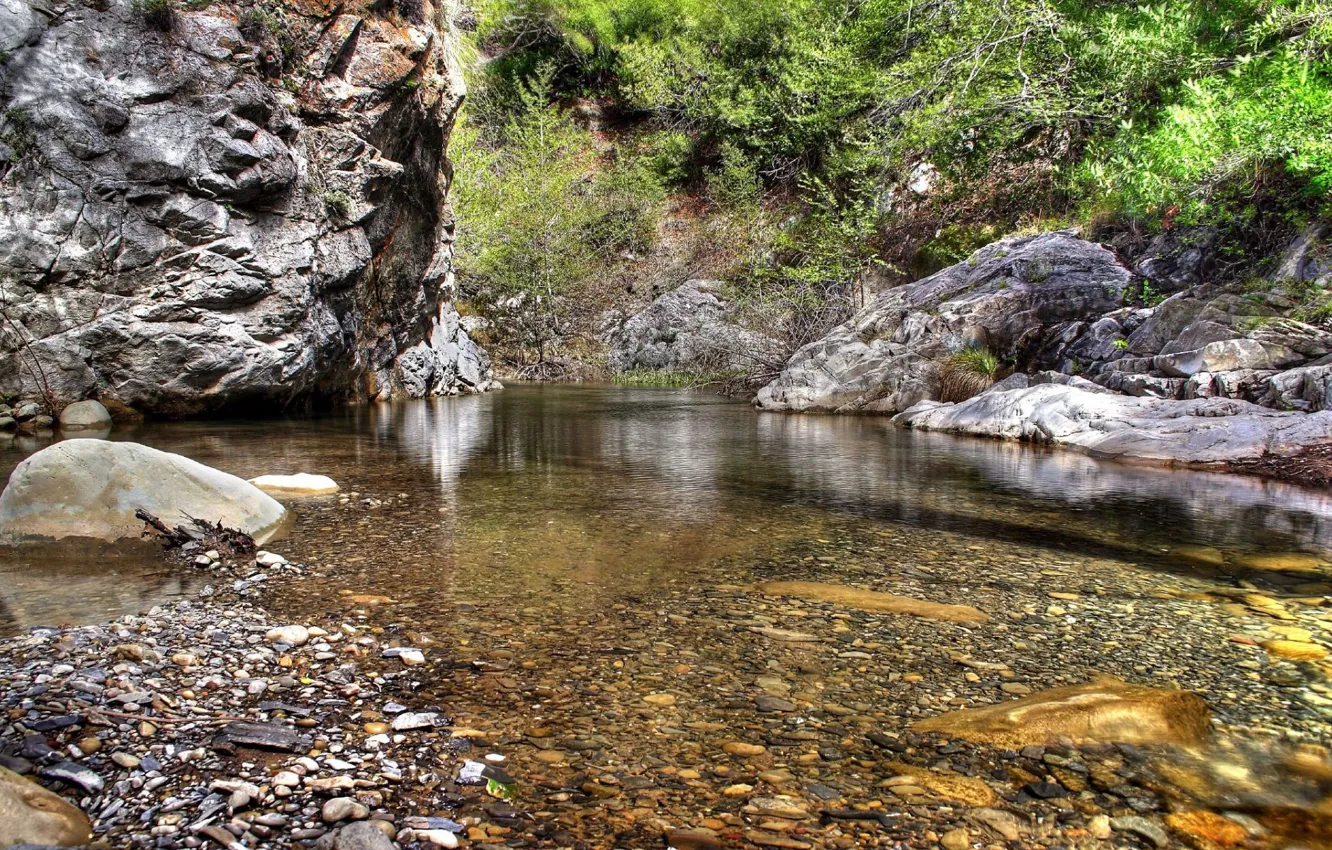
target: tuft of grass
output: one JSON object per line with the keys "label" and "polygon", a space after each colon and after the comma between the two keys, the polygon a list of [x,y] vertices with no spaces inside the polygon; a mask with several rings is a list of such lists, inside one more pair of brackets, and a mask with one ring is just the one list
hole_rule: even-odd
{"label": "tuft of grass", "polygon": [[994,353],[983,347],[968,347],[950,356],[943,364],[940,383],[940,400],[947,402],[961,402],[975,396],[994,383],[1001,370],[1000,360]]}
{"label": "tuft of grass", "polygon": [[693,386],[701,382],[700,377],[692,373],[669,370],[636,369],[613,376],[612,382],[619,385],[643,387],[686,387]]}
{"label": "tuft of grass", "polygon": [[347,192],[340,190],[332,190],[324,193],[322,197],[325,207],[329,212],[343,218],[348,218],[353,208],[353,200]]}

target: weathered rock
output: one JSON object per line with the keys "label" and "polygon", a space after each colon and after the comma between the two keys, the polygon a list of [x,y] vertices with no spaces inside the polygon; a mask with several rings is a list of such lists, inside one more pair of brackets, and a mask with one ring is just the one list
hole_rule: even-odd
{"label": "weathered rock", "polygon": [[92,826],[87,816],[64,798],[5,768],[0,767],[0,847],[26,843],[38,845],[65,846],[82,846],[92,839]]}
{"label": "weathered rock", "polygon": [[274,534],[288,514],[279,503],[241,479],[189,459],[134,443],[81,439],[59,442],[27,458],[16,468],[0,498],[0,537],[40,539],[87,537],[109,540],[139,536],[144,524],[134,516],[138,508],[153,514],[169,525],[186,524],[196,518],[243,531],[261,541]]}
{"label": "weathered rock", "polygon": [[[262,401],[277,403],[314,396],[419,395],[479,391],[489,387],[489,360],[461,328],[452,303],[452,227],[445,202],[449,168],[445,146],[464,88],[443,14],[404,18],[387,7],[301,4],[297,14],[282,14],[283,43],[262,25],[252,31],[244,3],[172,8],[170,32],[155,30],[132,0],[111,0],[66,16],[33,1],[5,9],[0,34],[8,60],[0,68],[2,132],[24,143],[0,182],[0,262],[10,317],[27,333],[59,399],[86,398],[93,390],[144,412],[191,413]],[[37,394],[30,371],[19,367],[18,333],[0,343],[0,392]],[[422,352],[430,362],[422,383],[419,366]],[[96,56],[96,61],[70,62],[70,56]]]}
{"label": "weathered rock", "polygon": [[749,370],[777,359],[781,351],[779,343],[771,337],[742,326],[730,315],[729,305],[716,295],[720,284],[714,281],[692,280],[660,296],[646,309],[619,322],[614,321],[602,332],[608,343],[607,364],[615,374],[638,370],[655,370],[709,374]]}
{"label": "weathered rock", "polygon": [[1308,415],[1274,411],[1244,402],[1226,399],[1165,400],[1090,393],[1072,387],[1044,385],[1023,389],[985,393],[956,405],[924,401],[893,418],[902,427],[1052,444],[1075,448],[1097,457],[1147,464],[1174,465],[1216,465],[1298,455],[1310,448],[1332,444],[1332,410]]}
{"label": "weathered rock", "polygon": [[99,402],[92,400],[84,400],[69,405],[60,413],[59,422],[62,430],[71,431],[90,429],[98,430],[112,428],[112,417],[105,407]]}
{"label": "weathered rock", "polygon": [[1078,324],[1097,319],[1119,308],[1133,276],[1107,248],[1079,239],[1070,231],[1007,238],[979,250],[971,258],[915,283],[888,290],[848,322],[796,352],[778,378],[760,391],[754,402],[761,410],[895,413],[937,393],[939,363],[982,327],[990,350],[1022,369],[1053,365],[1046,351]]}
{"label": "weathered rock", "polygon": [[333,850],[395,850],[396,845],[383,831],[371,822],[361,821],[347,825],[325,837],[329,840],[321,839],[317,847]]}
{"label": "weathered rock", "polygon": [[240,721],[234,721],[226,725],[213,740],[211,745],[213,749],[225,752],[234,752],[237,747],[242,747],[291,752],[301,750],[308,746],[309,739],[290,727],[279,723],[267,723]]}
{"label": "weathered rock", "polygon": [[1301,355],[1285,346],[1244,339],[1209,343],[1201,348],[1191,351],[1158,355],[1154,360],[1154,366],[1172,377],[1188,377],[1201,372],[1215,373],[1245,369],[1266,370],[1275,370],[1300,363],[1304,359]]}
{"label": "weathered rock", "polygon": [[805,599],[826,602],[866,611],[894,613],[950,622],[976,623],[988,620],[988,615],[972,606],[943,604],[880,592],[823,583],[796,581],[780,581],[760,584],[757,588],[764,593],[777,596],[794,596]]}
{"label": "weathered rock", "polygon": [[935,732],[1003,747],[1016,748],[1053,743],[1062,738],[1088,742],[1111,743],[1197,745],[1206,740],[1210,730],[1210,712],[1204,700],[1192,693],[1131,685],[1111,677],[1102,677],[1087,683],[1044,691],[1025,698],[986,707],[947,713],[915,723],[913,728],[921,732]]}
{"label": "weathered rock", "polygon": [[260,476],[249,480],[251,484],[270,495],[291,497],[298,496],[326,495],[338,492],[340,488],[334,480],[326,476],[307,473],[295,473],[297,474],[279,475],[273,474]]}

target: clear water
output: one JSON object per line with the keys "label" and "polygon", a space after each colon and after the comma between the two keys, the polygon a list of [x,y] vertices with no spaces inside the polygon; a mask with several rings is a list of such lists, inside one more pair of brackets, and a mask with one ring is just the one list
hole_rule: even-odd
{"label": "clear water", "polygon": [[[360,408],[307,418],[156,423],[116,430],[112,439],[133,440],[196,459],[241,476],[306,471],[332,475],[347,490],[389,503],[350,514],[335,512],[329,499],[296,506],[301,521],[278,548],[368,571],[412,569],[413,580],[467,595],[469,574],[480,592],[521,595],[523,587],[548,592],[552,582],[594,583],[610,596],[648,591],[664,577],[683,579],[723,557],[762,557],[776,546],[807,539],[832,525],[893,526],[966,535],[1046,552],[1122,558],[1153,570],[1194,571],[1164,554],[1180,544],[1212,546],[1227,552],[1302,551],[1327,556],[1332,547],[1332,493],[1246,477],[1126,466],[1027,446],[900,431],[882,419],[758,414],[747,406],[697,391],[519,385],[489,395]],[[105,619],[195,591],[203,580],[132,552],[96,548],[55,554],[30,549],[0,553],[0,629]],[[21,438],[0,444],[0,476],[45,443]],[[600,592],[579,598],[589,606],[605,603]]]}

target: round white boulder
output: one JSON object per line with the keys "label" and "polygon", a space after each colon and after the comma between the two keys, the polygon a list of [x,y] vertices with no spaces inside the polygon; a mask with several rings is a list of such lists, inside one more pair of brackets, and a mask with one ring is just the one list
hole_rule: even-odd
{"label": "round white boulder", "polygon": [[288,475],[265,475],[250,479],[249,483],[269,494],[291,496],[308,496],[332,494],[338,492],[340,488],[334,480],[326,476],[306,473],[297,473]]}
{"label": "round white boulder", "polygon": [[100,402],[93,400],[86,400],[73,403],[64,408],[59,417],[60,429],[68,431],[90,429],[109,429],[112,425],[112,419],[110,413]]}
{"label": "round white boulder", "polygon": [[12,540],[88,537],[111,541],[140,535],[145,524],[135,517],[136,508],[146,510],[170,526],[189,523],[192,517],[245,532],[261,543],[272,537],[287,517],[287,510],[271,497],[244,480],[187,458],[134,443],[72,438],[53,445],[27,458],[15,468],[0,498],[0,537]]}

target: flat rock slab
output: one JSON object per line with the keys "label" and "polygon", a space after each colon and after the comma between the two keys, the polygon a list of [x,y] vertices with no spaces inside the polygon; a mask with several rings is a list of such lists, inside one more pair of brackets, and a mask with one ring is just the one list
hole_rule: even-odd
{"label": "flat rock slab", "polygon": [[1276,457],[1296,457],[1309,448],[1332,445],[1332,410],[1307,413],[1276,411],[1242,401],[1216,398],[1181,401],[1098,393],[1060,384],[1041,384],[1025,388],[988,391],[956,405],[924,400],[893,418],[894,423],[904,428],[1043,443],[1078,449],[1095,457],[1143,464],[1171,466],[1221,466]]}
{"label": "flat rock slab", "polygon": [[0,540],[45,540],[79,537],[112,541],[140,536],[145,524],[134,515],[140,507],[170,526],[187,524],[194,518],[239,530],[262,542],[275,534],[289,514],[281,504],[240,478],[177,455],[130,442],[112,442],[95,439],[68,439],[35,453],[17,466],[0,498]]}
{"label": "flat rock slab", "polygon": [[336,494],[340,488],[334,480],[326,476],[307,473],[297,473],[286,475],[264,475],[249,480],[250,484],[271,495],[292,497]]}
{"label": "flat rock slab", "polygon": [[293,728],[282,724],[235,721],[226,725],[213,740],[211,745],[214,750],[230,753],[241,747],[290,752],[302,751],[309,748],[310,742],[308,737],[300,734]]}
{"label": "flat rock slab", "polygon": [[1028,697],[991,706],[948,713],[914,723],[914,731],[934,732],[1011,749],[1050,744],[1064,737],[1078,742],[1193,745],[1202,744],[1210,734],[1211,714],[1205,701],[1194,693],[1132,685],[1111,677],[1102,677],[1087,683],[1042,691]]}
{"label": "flat rock slab", "polygon": [[779,581],[760,584],[758,588],[763,593],[776,596],[793,596],[808,600],[826,602],[865,611],[904,614],[933,620],[962,623],[975,623],[988,621],[988,615],[972,606],[944,604],[881,592],[823,583],[799,581]]}

